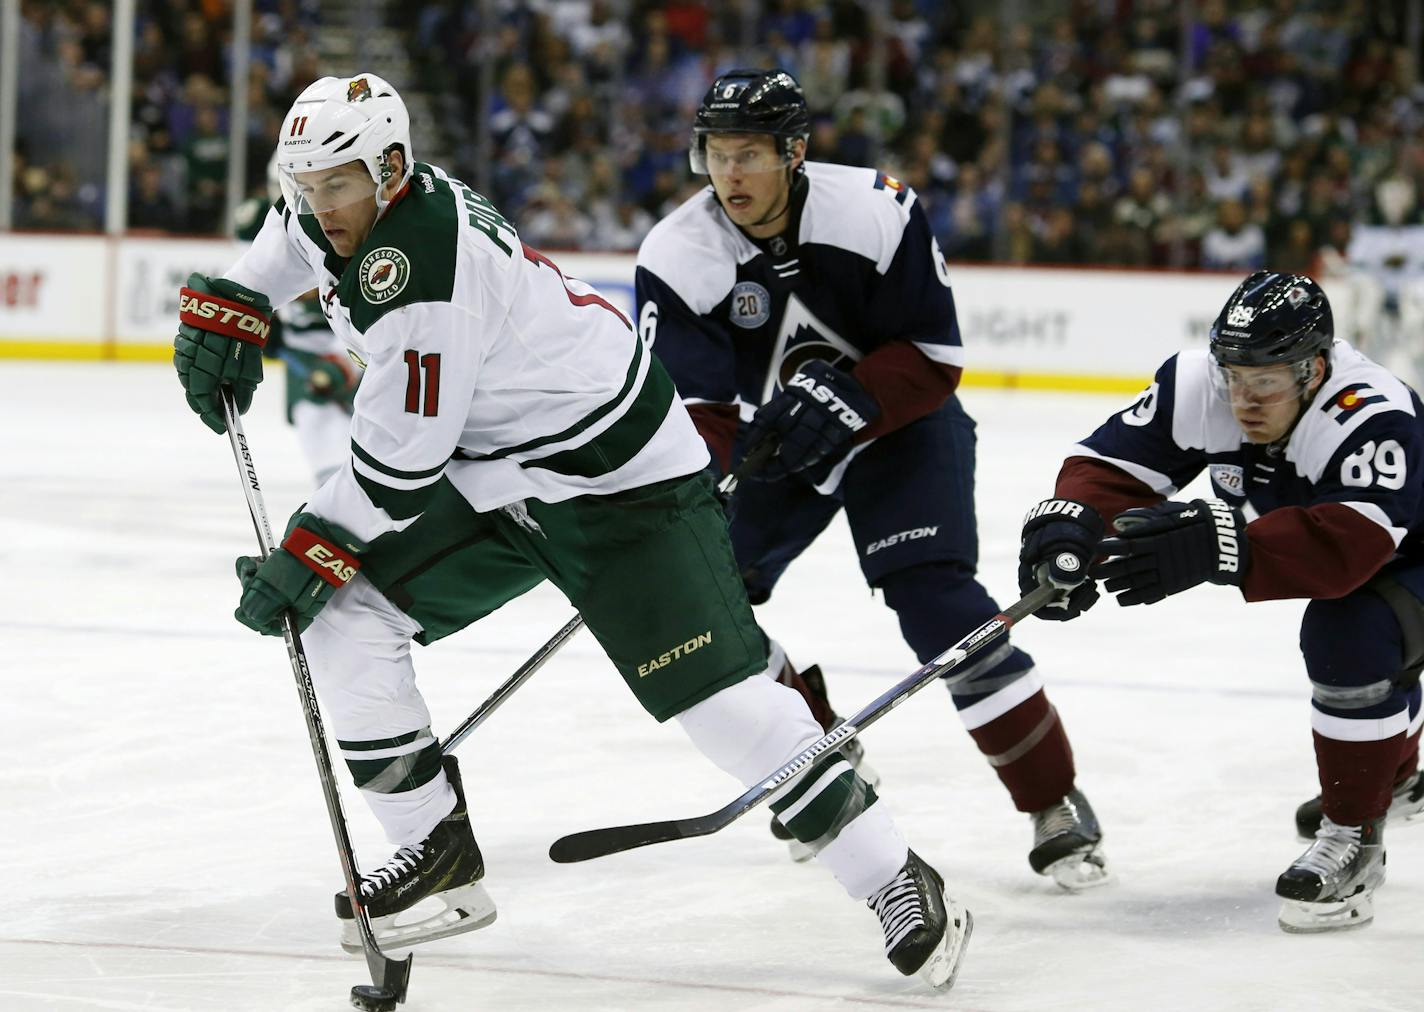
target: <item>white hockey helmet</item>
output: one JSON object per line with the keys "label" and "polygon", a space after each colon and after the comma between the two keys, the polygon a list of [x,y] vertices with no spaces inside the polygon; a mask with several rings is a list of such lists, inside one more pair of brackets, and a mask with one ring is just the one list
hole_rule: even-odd
{"label": "white hockey helmet", "polygon": [[378,204],[383,205],[378,189],[392,175],[386,155],[393,149],[400,148],[405,163],[396,190],[408,179],[412,171],[409,116],[404,103],[392,85],[376,75],[366,73],[347,78],[327,77],[315,81],[300,94],[284,118],[275,153],[282,187],[289,206],[299,213],[312,213],[316,210],[302,196],[296,187],[295,174],[332,168],[357,160],[364,164],[372,180]]}

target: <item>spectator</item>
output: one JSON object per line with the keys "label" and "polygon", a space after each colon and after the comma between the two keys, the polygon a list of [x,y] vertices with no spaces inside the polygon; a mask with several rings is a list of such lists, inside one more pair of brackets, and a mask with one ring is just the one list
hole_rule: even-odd
{"label": "spectator", "polygon": [[1219,202],[1216,227],[1207,232],[1202,241],[1201,264],[1204,268],[1245,272],[1263,267],[1266,259],[1265,237],[1260,227],[1247,221],[1244,207],[1239,200],[1230,199]]}
{"label": "spectator", "polygon": [[133,175],[134,183],[130,193],[128,211],[130,229],[152,229],[173,232],[183,231],[185,222],[184,216],[164,187],[163,171],[158,164],[148,163],[136,167]]}

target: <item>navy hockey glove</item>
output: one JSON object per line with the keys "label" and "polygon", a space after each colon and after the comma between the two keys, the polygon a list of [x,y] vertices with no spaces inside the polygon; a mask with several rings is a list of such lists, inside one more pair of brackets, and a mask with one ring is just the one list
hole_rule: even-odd
{"label": "navy hockey glove", "polygon": [[1187,503],[1166,501],[1150,507],[1127,510],[1114,520],[1116,536],[1103,541],[1099,552],[1111,558],[1095,567],[1092,575],[1104,581],[1107,591],[1118,595],[1119,605],[1151,604],[1207,581],[1217,584],[1241,586],[1249,561],[1249,542],[1245,532],[1245,520],[1237,509],[1221,499],[1198,499]]}
{"label": "navy hockey glove", "polygon": [[256,387],[262,381],[262,350],[270,334],[272,310],[268,297],[225,279],[213,279],[194,272],[180,291],[179,326],[174,345],[174,364],[190,406],[209,428],[220,434],[226,431],[219,389],[223,384],[231,387],[238,413],[246,413]]}
{"label": "navy hockey glove", "polygon": [[242,595],[234,616],[238,621],[264,635],[281,635],[283,630],[282,614],[289,608],[296,613],[299,631],[305,630],[336,590],[350,581],[361,566],[359,557],[368,547],[348,532],[313,514],[299,512],[293,519],[282,545],[264,561],[253,557],[239,557],[236,563],[236,572],[242,584]]}
{"label": "navy hockey glove", "polygon": [[1104,521],[1092,506],[1069,499],[1055,498],[1042,501],[1028,512],[1023,525],[1018,576],[1020,590],[1025,595],[1044,581],[1060,588],[1061,593],[1036,613],[1040,618],[1056,621],[1070,620],[1088,610],[1100,596],[1089,569],[1104,532]]}
{"label": "navy hockey glove", "polygon": [[755,447],[770,436],[779,442],[778,452],[755,477],[759,480],[778,481],[793,473],[803,473],[808,480],[819,483],[849,452],[856,435],[880,416],[880,407],[873,397],[851,376],[818,359],[803,365],[787,383],[784,390],[758,409],[747,431],[745,445]]}

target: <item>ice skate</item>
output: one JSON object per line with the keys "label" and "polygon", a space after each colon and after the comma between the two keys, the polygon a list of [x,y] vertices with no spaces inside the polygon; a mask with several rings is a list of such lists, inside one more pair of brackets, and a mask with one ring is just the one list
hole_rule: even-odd
{"label": "ice skate", "polygon": [[[1387,825],[1394,827],[1415,823],[1424,823],[1424,770],[1415,773],[1394,787],[1391,803],[1386,813]],[[1321,824],[1322,812],[1322,798],[1318,795],[1297,808],[1295,816],[1298,837],[1304,841],[1313,840]]]}
{"label": "ice skate", "polygon": [[1370,923],[1373,917],[1372,892],[1384,882],[1386,857],[1382,839],[1385,818],[1368,821],[1361,826],[1340,826],[1324,815],[1314,842],[1278,879],[1275,893],[1284,899],[1278,917],[1281,929],[1291,933],[1312,933],[1362,927]]}
{"label": "ice skate", "polygon": [[[849,762],[858,775],[872,788],[880,784],[880,775],[865,759],[865,749],[859,738],[853,738],[840,748],[840,752]],[[782,824],[777,816],[773,815],[770,824],[771,832],[776,838],[787,842],[789,855],[794,862],[803,863],[814,857],[814,853],[809,846],[796,839],[786,827]],[[843,723],[843,719],[837,718],[833,727]]]}
{"label": "ice skate", "polygon": [[1029,862],[1036,873],[1051,876],[1062,889],[1075,892],[1105,884],[1112,877],[1106,867],[1106,858],[1101,848],[1102,833],[1095,815],[1085,796],[1075,788],[1056,804],[1032,814],[1034,829],[1034,843],[1029,855]]}
{"label": "ice skate", "polygon": [[971,913],[946,893],[940,875],[911,850],[905,865],[895,878],[868,898],[866,903],[879,917],[884,932],[886,957],[905,976],[918,975],[937,990],[949,990],[954,983],[973,925]]}
{"label": "ice skate", "polygon": [[[470,827],[464,794],[454,757],[443,758],[445,772],[457,794],[457,805],[422,842],[400,847],[384,866],[363,876],[361,892],[377,941],[383,947],[402,948],[484,927],[496,920],[496,908],[480,882],[484,874],[483,859]],[[344,890],[335,896],[335,908],[342,925],[341,946],[348,952],[361,953],[362,945],[348,893]],[[423,906],[429,911],[424,913],[416,907]]]}

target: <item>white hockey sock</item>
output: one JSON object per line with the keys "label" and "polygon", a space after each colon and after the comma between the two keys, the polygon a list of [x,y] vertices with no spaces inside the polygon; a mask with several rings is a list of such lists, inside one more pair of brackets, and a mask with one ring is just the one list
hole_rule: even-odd
{"label": "white hockey sock", "polygon": [[767,636],[768,648],[768,662],[767,667],[761,674],[779,682],[782,671],[787,661],[787,653],[779,642]]}
{"label": "white hockey sock", "polygon": [[387,839],[396,846],[418,843],[424,840],[441,820],[453,810],[458,799],[442,769],[432,780],[414,789],[398,793],[384,793],[362,790],[361,794],[384,829]]}
{"label": "white hockey sock", "polygon": [[[753,785],[824,734],[798,692],[770,679],[753,676],[717,693],[676,717],[700,751],[746,786]],[[878,801],[840,829],[837,837],[820,849],[816,859],[826,866],[854,899],[864,899],[895,876],[907,860],[908,847],[883,800]]]}
{"label": "white hockey sock", "polygon": [[883,800],[879,800],[839,831],[839,835],[816,854],[816,860],[829,869],[852,899],[863,900],[890,881],[900,872],[908,857],[908,846]]}
{"label": "white hockey sock", "polygon": [[716,765],[748,787],[758,782],[788,759],[820,738],[823,732],[812,716],[800,694],[770,677],[752,676],[723,689],[679,714],[676,718],[696,747]]}

